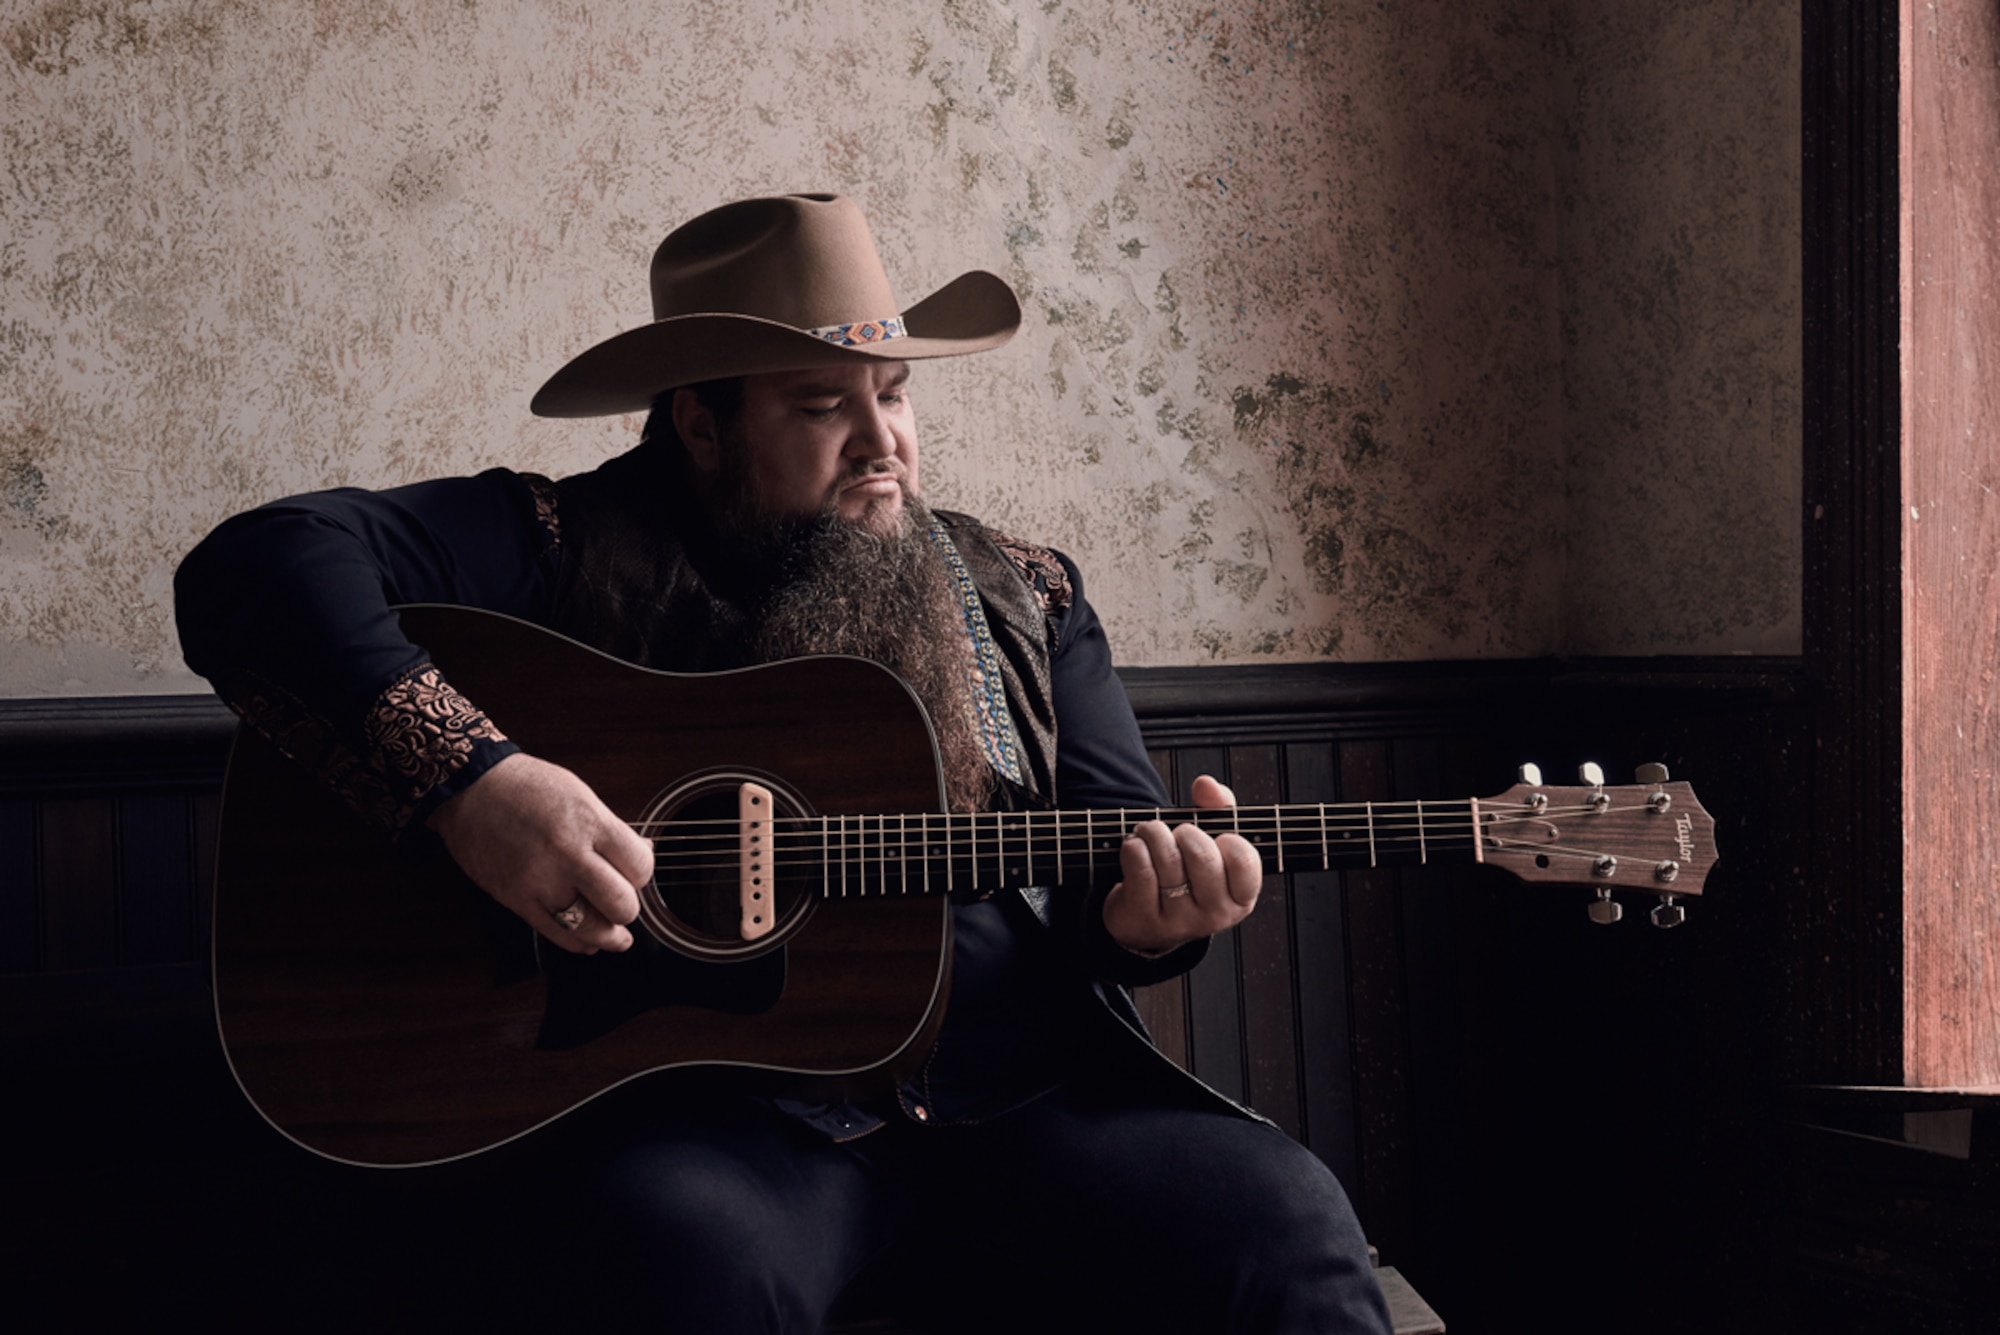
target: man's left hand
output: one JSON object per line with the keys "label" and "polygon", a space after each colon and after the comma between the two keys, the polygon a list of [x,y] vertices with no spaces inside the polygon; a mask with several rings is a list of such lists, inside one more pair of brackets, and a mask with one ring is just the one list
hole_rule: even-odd
{"label": "man's left hand", "polygon": [[[1111,935],[1122,947],[1143,955],[1160,955],[1186,943],[1235,926],[1253,910],[1262,885],[1262,859],[1254,847],[1234,832],[1213,837],[1191,822],[1172,828],[1156,820],[1142,823],[1125,840],[1119,856],[1124,879],[1109,892],[1103,907],[1104,922]],[[1191,790],[1195,807],[1222,810],[1235,805],[1233,792],[1208,775],[1196,779]]]}

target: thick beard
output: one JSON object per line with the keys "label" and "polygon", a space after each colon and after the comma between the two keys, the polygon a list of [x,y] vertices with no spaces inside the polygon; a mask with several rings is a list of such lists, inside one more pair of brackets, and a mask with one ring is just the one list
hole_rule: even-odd
{"label": "thick beard", "polygon": [[815,516],[773,517],[760,512],[745,488],[725,482],[717,507],[735,557],[756,588],[752,658],[765,662],[811,654],[845,654],[867,658],[893,669],[926,705],[936,735],[950,810],[978,811],[991,795],[994,779],[975,730],[970,681],[973,661],[957,593],[930,532],[929,510],[906,489],[898,518],[888,534],[841,517],[831,504]]}

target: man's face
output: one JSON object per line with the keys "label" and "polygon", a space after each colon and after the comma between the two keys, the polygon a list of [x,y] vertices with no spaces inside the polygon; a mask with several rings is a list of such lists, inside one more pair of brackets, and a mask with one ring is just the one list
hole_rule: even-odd
{"label": "man's face", "polygon": [[894,531],[902,516],[904,491],[918,495],[918,442],[907,387],[910,372],[906,363],[890,362],[746,376],[741,411],[722,449],[740,452],[740,462],[764,511],[775,516],[809,516],[831,508],[843,518],[884,534]]}

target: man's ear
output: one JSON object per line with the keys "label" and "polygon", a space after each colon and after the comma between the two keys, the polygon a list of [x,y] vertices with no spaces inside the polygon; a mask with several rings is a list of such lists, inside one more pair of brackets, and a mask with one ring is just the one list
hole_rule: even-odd
{"label": "man's ear", "polygon": [[715,415],[701,403],[692,388],[678,388],[673,393],[671,412],[674,427],[697,474],[711,478],[718,474],[720,443]]}

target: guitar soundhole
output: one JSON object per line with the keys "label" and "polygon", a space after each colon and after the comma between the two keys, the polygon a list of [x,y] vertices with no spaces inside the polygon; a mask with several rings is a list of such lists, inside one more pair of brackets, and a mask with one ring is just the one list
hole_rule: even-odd
{"label": "guitar soundhole", "polygon": [[768,935],[745,941],[743,934],[743,851],[738,792],[745,780],[769,788],[779,810],[768,814],[777,821],[806,814],[803,803],[770,776],[732,772],[694,777],[662,795],[647,812],[641,830],[653,838],[657,851],[655,880],[641,891],[642,919],[661,940],[690,955],[712,959],[749,958],[777,948],[803,925],[815,901],[811,891],[819,883],[816,875],[786,864],[785,850],[775,831],[767,831],[765,860],[759,870],[758,905],[777,920]]}

